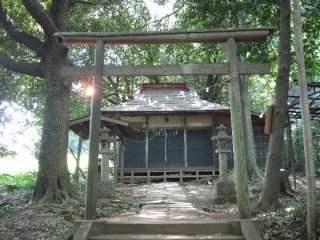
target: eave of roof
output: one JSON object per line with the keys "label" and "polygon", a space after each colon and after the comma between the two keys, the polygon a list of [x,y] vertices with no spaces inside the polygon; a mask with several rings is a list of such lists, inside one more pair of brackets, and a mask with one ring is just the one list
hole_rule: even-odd
{"label": "eave of roof", "polygon": [[195,91],[190,89],[186,83],[184,89],[183,84],[178,85],[176,84],[159,84],[152,87],[151,88],[148,84],[148,88],[141,87],[139,91],[134,95],[134,99],[128,101],[124,103],[118,105],[112,106],[102,110],[105,113],[109,113],[130,114],[135,115],[139,114],[150,115],[155,114],[186,113],[188,114],[193,113],[204,113],[224,111],[230,111],[229,107],[224,106],[219,104],[213,103],[203,100],[201,100]]}
{"label": "eave of roof", "polygon": [[[128,122],[108,117],[104,116],[101,116],[101,127],[114,128],[118,128],[120,132],[123,137],[134,138],[135,138],[135,134],[134,130],[130,127]],[[71,130],[78,135],[82,135],[83,139],[88,139],[89,137],[90,121],[90,116],[88,115],[70,121],[69,124],[69,129]]]}

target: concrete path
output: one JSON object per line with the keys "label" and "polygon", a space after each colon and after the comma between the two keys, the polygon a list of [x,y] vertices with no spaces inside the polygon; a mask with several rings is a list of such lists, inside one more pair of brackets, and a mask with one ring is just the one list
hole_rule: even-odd
{"label": "concrete path", "polygon": [[136,216],[138,219],[161,220],[175,220],[194,219],[198,219],[199,217],[197,213],[198,212],[187,199],[186,195],[181,187],[178,183],[173,183],[159,183],[150,185],[147,190],[146,197],[141,200],[140,204],[141,208],[141,212]]}

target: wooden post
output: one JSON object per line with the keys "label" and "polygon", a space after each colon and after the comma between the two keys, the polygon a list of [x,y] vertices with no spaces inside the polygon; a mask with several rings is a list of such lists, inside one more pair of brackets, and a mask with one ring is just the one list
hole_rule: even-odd
{"label": "wooden post", "polygon": [[164,169],[164,181],[166,184],[167,180],[166,169],[165,171]]}
{"label": "wooden post", "polygon": [[188,167],[188,162],[187,151],[188,153],[187,144],[187,125],[186,116],[184,116],[184,166],[187,167]]}
{"label": "wooden post", "polygon": [[294,10],[294,24],[295,46],[297,65],[299,79],[300,93],[300,100],[302,121],[304,145],[305,164],[306,170],[307,192],[307,239],[310,240],[316,239],[317,219],[317,208],[315,180],[315,170],[313,154],[313,147],[311,127],[309,105],[307,89],[307,85],[305,65],[303,45],[302,33],[301,14],[301,8],[299,0],[293,0]]}
{"label": "wooden post", "polygon": [[118,142],[115,138],[115,142],[114,140],[113,145],[114,154],[113,152],[114,166],[114,182],[117,183],[118,181],[118,168],[119,160],[118,155],[119,157],[118,153],[119,151],[118,146]]}
{"label": "wooden post", "polygon": [[124,143],[121,143],[119,148],[120,156],[120,170],[121,182],[123,185],[124,181],[124,152],[125,148],[123,144]]}
{"label": "wooden post", "polygon": [[85,208],[85,220],[92,220],[96,219],[96,198],[97,186],[98,164],[99,144],[101,121],[101,111],[102,89],[103,72],[104,58],[104,44],[102,40],[97,40],[95,48],[95,72],[93,81],[94,93],[92,96],[91,105],[90,129],[89,144],[89,157],[87,179],[86,191]]}
{"label": "wooden post", "polygon": [[273,113],[274,107],[273,105],[269,105],[266,110],[265,118],[265,122],[264,133],[268,135],[270,135],[272,131],[272,127]]}
{"label": "wooden post", "polygon": [[[216,154],[215,150],[216,152],[215,143],[216,142],[212,141],[212,148],[213,152],[212,150],[213,165],[214,169],[216,169]],[[214,113],[212,113],[212,122],[211,120],[212,124],[212,132],[211,136],[212,134],[211,140],[214,135],[214,124],[215,126],[214,117]]]}
{"label": "wooden post", "polygon": [[238,62],[236,52],[235,39],[229,38],[226,45],[227,49],[226,53],[228,61],[229,67],[229,91],[230,105],[231,119],[232,133],[233,147],[235,166],[236,183],[237,199],[237,205],[240,219],[250,218],[248,186],[247,171],[246,163],[245,146],[246,142],[244,138],[243,127],[241,99],[239,81],[238,67]]}
{"label": "wooden post", "polygon": [[134,182],[134,172],[132,168],[131,170],[131,184],[135,183]]}
{"label": "wooden post", "polygon": [[146,117],[146,126],[145,141],[145,167],[148,168],[149,166],[148,154],[149,150],[148,152],[149,148],[149,119],[147,115]]}

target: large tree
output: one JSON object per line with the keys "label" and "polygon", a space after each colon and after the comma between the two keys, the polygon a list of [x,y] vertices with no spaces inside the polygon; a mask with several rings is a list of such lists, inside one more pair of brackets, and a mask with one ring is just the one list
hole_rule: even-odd
{"label": "large tree", "polygon": [[[71,89],[71,84],[65,82],[61,75],[61,68],[67,64],[68,49],[63,43],[62,38],[53,36],[55,32],[66,31],[68,26],[68,13],[72,2],[67,0],[54,0],[49,4],[42,4],[35,0],[23,0],[22,3],[25,9],[35,22],[42,30],[42,37],[28,32],[14,22],[7,9],[5,1],[0,2],[0,20],[2,25],[8,36],[14,40],[18,46],[21,44],[28,48],[30,54],[20,61],[15,60],[17,56],[5,52],[1,52],[0,59],[0,64],[11,71],[29,75],[38,78],[45,79],[45,106],[43,116],[43,125],[42,138],[39,156],[39,167],[36,186],[33,196],[33,201],[48,202],[60,202],[76,195],[70,183],[67,165],[66,156],[68,141],[69,101],[69,97]],[[32,56],[32,60],[26,61],[26,58]],[[10,12],[14,15],[14,10]]]}
{"label": "large tree", "polygon": [[[101,1],[55,0],[48,1],[36,0],[28,0],[16,1],[2,0],[0,4],[0,40],[2,44],[0,48],[0,65],[14,73],[11,79],[13,89],[18,89],[23,83],[22,78],[26,75],[31,76],[31,82],[41,82],[41,89],[44,95],[42,125],[42,138],[39,153],[39,167],[36,185],[33,196],[33,202],[61,202],[76,195],[70,183],[69,174],[66,161],[68,141],[68,126],[70,111],[70,104],[71,84],[61,77],[62,68],[72,62],[76,64],[84,64],[91,62],[90,55],[92,49],[88,48],[77,49],[72,47],[72,54],[68,56],[69,49],[63,42],[62,38],[53,33],[72,30],[77,31],[126,31],[146,27],[150,16],[142,0],[137,0],[120,5],[118,1],[107,0]],[[106,100],[113,101],[123,97],[118,92],[130,93],[131,80],[122,82],[121,79],[108,79],[110,85],[106,84],[111,97],[106,96]],[[77,105],[77,110],[72,114],[75,118],[78,113],[82,112],[80,102],[76,94],[72,94],[71,101]],[[117,49],[109,49],[113,56],[119,55]],[[120,59],[116,57],[108,59],[108,63],[114,62]],[[31,85],[24,85],[24,89],[30,89]],[[79,52],[85,55],[77,59]]]}
{"label": "large tree", "polygon": [[276,81],[276,92],[273,110],[273,115],[272,130],[270,138],[267,160],[264,183],[258,204],[258,207],[262,210],[267,210],[276,209],[278,204],[278,195],[280,188],[280,173],[282,152],[284,140],[284,131],[287,118],[287,104],[289,83],[290,63],[291,59],[290,54],[290,0],[280,0],[280,29],[278,70],[278,75]]}

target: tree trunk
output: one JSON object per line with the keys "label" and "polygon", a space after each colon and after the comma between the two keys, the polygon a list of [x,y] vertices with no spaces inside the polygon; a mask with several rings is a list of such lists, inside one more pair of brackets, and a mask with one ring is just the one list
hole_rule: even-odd
{"label": "tree trunk", "polygon": [[256,157],[254,141],[253,136],[253,131],[251,117],[250,104],[248,88],[248,76],[241,76],[240,81],[240,90],[242,105],[243,106],[242,113],[244,132],[245,138],[247,142],[245,146],[246,150],[247,162],[247,170],[248,178],[251,180],[256,180],[254,179],[262,180],[262,175],[260,170],[256,162]]}
{"label": "tree trunk", "polygon": [[33,201],[56,203],[75,196],[75,193],[70,183],[69,173],[67,165],[67,156],[69,115],[69,105],[70,85],[65,85],[63,80],[60,76],[60,71],[66,63],[67,49],[62,43],[53,39],[51,49],[47,56],[45,64],[45,71],[47,82],[45,105],[43,120],[42,142],[41,143],[39,161],[39,167],[36,185],[33,195]]}
{"label": "tree trunk", "polygon": [[291,197],[295,198],[294,193],[295,195],[295,193],[292,188],[290,183],[289,176],[290,172],[286,170],[281,170],[280,173],[280,184],[279,182],[280,189],[280,193],[282,193]]}
{"label": "tree trunk", "polygon": [[280,180],[281,157],[284,141],[284,132],[287,115],[287,103],[289,82],[290,60],[290,0],[280,0],[280,35],[279,52],[278,75],[276,81],[276,92],[273,115],[272,131],[270,137],[264,182],[261,194],[257,206],[261,210],[266,211],[276,209],[278,206],[278,196],[280,188],[279,184]]}
{"label": "tree trunk", "polygon": [[304,148],[304,152],[306,173],[307,187],[307,239],[310,240],[316,239],[316,234],[318,222],[317,209],[316,185],[315,180],[315,170],[313,152],[313,146],[310,116],[309,103],[307,91],[307,83],[305,65],[303,45],[303,37],[301,19],[301,8],[299,0],[294,0],[294,25],[295,45],[297,65],[298,73],[299,77],[300,93],[300,100],[303,132]]}
{"label": "tree trunk", "polygon": [[33,202],[61,202],[66,199],[76,195],[70,183],[69,174],[67,166],[68,129],[69,117],[69,99],[71,84],[65,83],[61,76],[61,68],[67,65],[67,50],[62,41],[61,37],[52,37],[57,32],[67,31],[70,6],[75,3],[68,0],[49,0],[45,10],[40,1],[32,0],[25,0],[21,2],[21,8],[16,13],[14,9],[9,13],[15,14],[20,11],[27,12],[43,31],[33,35],[26,25],[27,31],[23,31],[24,22],[19,20],[20,26],[12,20],[5,7],[9,1],[0,1],[0,22],[8,37],[15,41],[17,45],[23,44],[29,50],[23,51],[27,54],[31,54],[25,58],[31,60],[16,61],[19,57],[9,55],[1,51],[0,56],[0,65],[12,71],[34,77],[45,79],[46,86],[43,119],[42,138],[39,159],[39,167],[36,184],[33,196]]}

